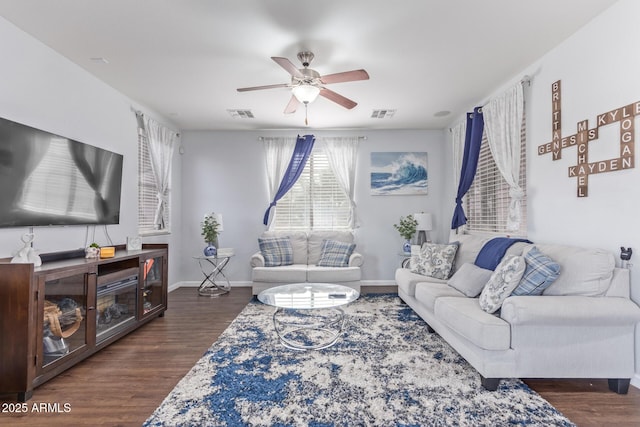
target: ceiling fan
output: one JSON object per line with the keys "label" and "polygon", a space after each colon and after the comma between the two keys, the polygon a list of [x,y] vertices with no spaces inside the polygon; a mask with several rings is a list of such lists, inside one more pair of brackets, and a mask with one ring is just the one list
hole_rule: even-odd
{"label": "ceiling fan", "polygon": [[238,88],[238,92],[278,88],[292,88],[292,96],[284,111],[285,114],[290,114],[295,112],[299,104],[303,103],[305,107],[316,99],[318,95],[330,100],[348,109],[354,108],[358,103],[324,87],[324,85],[336,83],[363,80],[368,80],[370,75],[363,69],[337,73],[322,76],[315,70],[308,67],[314,57],[314,53],[308,51],[298,52],[297,56],[304,68],[297,68],[289,59],[282,57],[272,57],[270,58],[287,71],[291,76],[291,83],[286,83],[252,87]]}

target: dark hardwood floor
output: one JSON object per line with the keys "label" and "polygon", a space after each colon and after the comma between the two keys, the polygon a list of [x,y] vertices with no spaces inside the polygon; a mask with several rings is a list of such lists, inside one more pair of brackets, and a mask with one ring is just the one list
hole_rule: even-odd
{"label": "dark hardwood floor", "polygon": [[[169,309],[164,317],[156,319],[36,389],[25,413],[5,413],[16,400],[0,397],[0,425],[33,427],[78,426],[140,426],[241,310],[251,298],[250,288],[233,288],[231,293],[219,298],[198,297],[195,288],[181,288],[169,294]],[[631,387],[628,395],[618,395],[608,390],[606,380],[558,380],[529,380],[528,384],[571,420],[580,426],[640,426],[640,390]],[[395,287],[383,288],[364,287],[363,293],[395,292]],[[57,403],[60,412],[53,412]]]}

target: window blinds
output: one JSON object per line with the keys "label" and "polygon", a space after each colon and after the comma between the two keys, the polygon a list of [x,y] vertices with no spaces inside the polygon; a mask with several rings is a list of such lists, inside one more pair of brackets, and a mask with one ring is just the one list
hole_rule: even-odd
{"label": "window blinds", "polygon": [[[154,222],[158,200],[156,196],[157,192],[156,182],[153,173],[147,139],[143,129],[138,129],[138,140],[138,230],[141,235],[161,232],[165,233],[170,232],[170,219],[171,215],[170,210],[170,195],[164,210],[164,219],[165,229],[161,230],[156,229],[156,225]],[[170,185],[167,193],[170,193]]]}
{"label": "window blinds", "polygon": [[350,204],[348,198],[339,185],[328,161],[327,155],[322,148],[316,145],[313,150],[305,167],[299,179],[293,187],[277,204],[271,229],[276,230],[300,231],[323,230],[349,230]]}
{"label": "window blinds", "polygon": [[[465,211],[467,218],[466,230],[493,233],[507,233],[520,236],[527,236],[527,207],[526,194],[522,201],[522,214],[519,231],[511,231],[507,232],[506,227],[510,201],[509,192],[509,186],[500,173],[491,154],[485,133],[483,137],[477,169],[474,181],[465,198]],[[521,132],[520,172],[519,183],[520,188],[526,189],[526,121],[523,117]]]}

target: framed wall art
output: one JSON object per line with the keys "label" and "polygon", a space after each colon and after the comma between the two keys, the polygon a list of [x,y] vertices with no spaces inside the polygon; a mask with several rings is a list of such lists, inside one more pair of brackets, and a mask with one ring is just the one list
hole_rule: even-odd
{"label": "framed wall art", "polygon": [[427,152],[371,152],[371,169],[370,186],[372,195],[426,195],[428,188]]}

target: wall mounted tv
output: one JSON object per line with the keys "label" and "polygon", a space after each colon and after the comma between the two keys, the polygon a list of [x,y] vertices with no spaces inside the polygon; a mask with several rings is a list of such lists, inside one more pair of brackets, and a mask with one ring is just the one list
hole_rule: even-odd
{"label": "wall mounted tv", "polygon": [[8,120],[0,118],[0,227],[66,225],[119,224],[123,156],[119,154]]}

